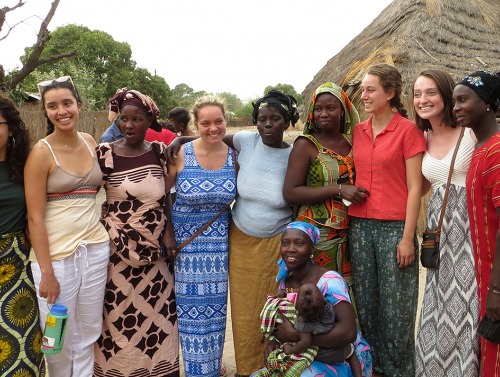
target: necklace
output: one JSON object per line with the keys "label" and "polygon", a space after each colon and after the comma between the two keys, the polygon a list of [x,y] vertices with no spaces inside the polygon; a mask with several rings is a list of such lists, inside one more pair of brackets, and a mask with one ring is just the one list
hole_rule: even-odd
{"label": "necklace", "polygon": [[63,142],[57,137],[55,137],[56,141],[62,145],[66,148],[77,148],[80,143],[80,138],[81,137],[77,136],[76,144],[75,142],[74,145],[70,145]]}

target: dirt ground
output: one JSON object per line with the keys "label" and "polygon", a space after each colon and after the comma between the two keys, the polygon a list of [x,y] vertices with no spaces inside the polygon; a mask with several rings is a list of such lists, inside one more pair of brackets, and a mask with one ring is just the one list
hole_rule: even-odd
{"label": "dirt ground", "polygon": [[[236,372],[236,368],[234,355],[233,336],[231,322],[231,315],[230,302],[228,302],[226,331],[223,358],[223,363],[226,367],[228,372],[227,377],[233,377]],[[417,327],[420,314],[423,295],[425,284],[426,272],[425,268],[420,267],[419,276],[419,294],[417,316]],[[297,128],[291,128],[285,132],[284,139],[291,144],[295,139],[303,130],[300,124]],[[227,133],[235,133],[242,130],[257,132],[256,127],[232,127],[228,129]],[[180,362],[181,376],[185,377],[184,369],[182,363],[182,355],[180,351]],[[104,192],[102,189],[98,196],[98,202],[102,202],[104,199]]]}

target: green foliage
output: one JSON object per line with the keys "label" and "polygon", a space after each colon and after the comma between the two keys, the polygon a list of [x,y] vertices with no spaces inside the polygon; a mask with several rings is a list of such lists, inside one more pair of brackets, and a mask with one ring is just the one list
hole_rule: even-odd
{"label": "green foliage", "polygon": [[171,91],[173,98],[177,103],[177,106],[180,106],[190,110],[193,106],[196,100],[200,97],[208,93],[204,91],[199,91],[195,92],[193,88],[184,83],[182,83],[175,86],[175,88]]}
{"label": "green foliage", "polygon": [[225,108],[228,113],[236,113],[236,111],[240,109],[243,105],[242,101],[234,94],[229,92],[223,92],[221,93],[217,93],[217,97],[218,96],[224,100],[225,104]]}
{"label": "green foliage", "polygon": [[[108,101],[114,94],[116,90],[122,87],[127,87],[139,90],[154,99],[163,115],[168,113],[170,108],[177,105],[168,85],[163,78],[153,75],[143,68],[136,67],[136,62],[131,58],[132,52],[129,43],[115,41],[111,35],[99,30],[91,30],[84,26],[72,24],[58,28],[51,33],[51,38],[43,52],[41,58],[46,59],[58,54],[74,50],[77,54],[73,57],[42,65],[29,75],[21,84],[21,89],[30,92],[37,92],[36,83],[41,81],[66,75],[70,75],[75,83],[88,109],[96,110],[107,109]],[[25,61],[32,47],[26,49],[25,55],[21,60]]]}
{"label": "green foliage", "polygon": [[160,110],[160,117],[165,120],[169,111],[170,110],[178,105],[169,87],[164,78],[152,75],[150,72],[143,68],[137,68],[133,73],[130,86],[129,87],[137,90],[151,97],[155,102]]}
{"label": "green foliage", "polygon": [[252,101],[250,101],[244,105],[235,112],[235,116],[237,123],[241,126],[249,126],[253,125],[252,116],[253,108]]}
{"label": "green foliage", "polygon": [[297,101],[297,103],[299,106],[303,104],[304,100],[301,94],[297,93],[293,86],[289,84],[280,84],[282,83],[272,86],[267,86],[264,91],[264,93],[266,93],[271,90],[274,89],[278,90],[286,94],[292,95]]}

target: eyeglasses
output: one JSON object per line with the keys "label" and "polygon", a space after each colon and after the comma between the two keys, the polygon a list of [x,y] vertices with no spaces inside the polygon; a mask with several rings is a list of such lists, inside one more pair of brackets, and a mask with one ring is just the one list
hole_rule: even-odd
{"label": "eyeglasses", "polygon": [[8,122],[0,122],[0,125],[7,125],[8,127]]}
{"label": "eyeglasses", "polygon": [[42,90],[47,87],[51,85],[55,82],[63,83],[64,82],[70,82],[73,88],[76,89],[72,80],[70,76],[64,76],[54,79],[45,81],[38,83],[38,88],[40,93],[42,93]]}

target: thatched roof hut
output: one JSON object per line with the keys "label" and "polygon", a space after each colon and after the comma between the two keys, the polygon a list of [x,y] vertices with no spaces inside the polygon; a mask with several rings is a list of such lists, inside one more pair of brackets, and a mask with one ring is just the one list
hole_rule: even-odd
{"label": "thatched roof hut", "polygon": [[361,109],[359,98],[360,94],[359,85],[365,70],[369,65],[383,62],[394,64],[403,74],[406,109],[411,109],[411,88],[416,77],[421,70],[429,68],[438,68],[446,70],[457,80],[478,69],[500,71],[500,0],[395,0],[365,29],[326,64],[306,87],[303,93],[305,103],[309,103],[314,89],[324,82],[331,81],[341,84],[352,98],[357,108]]}

